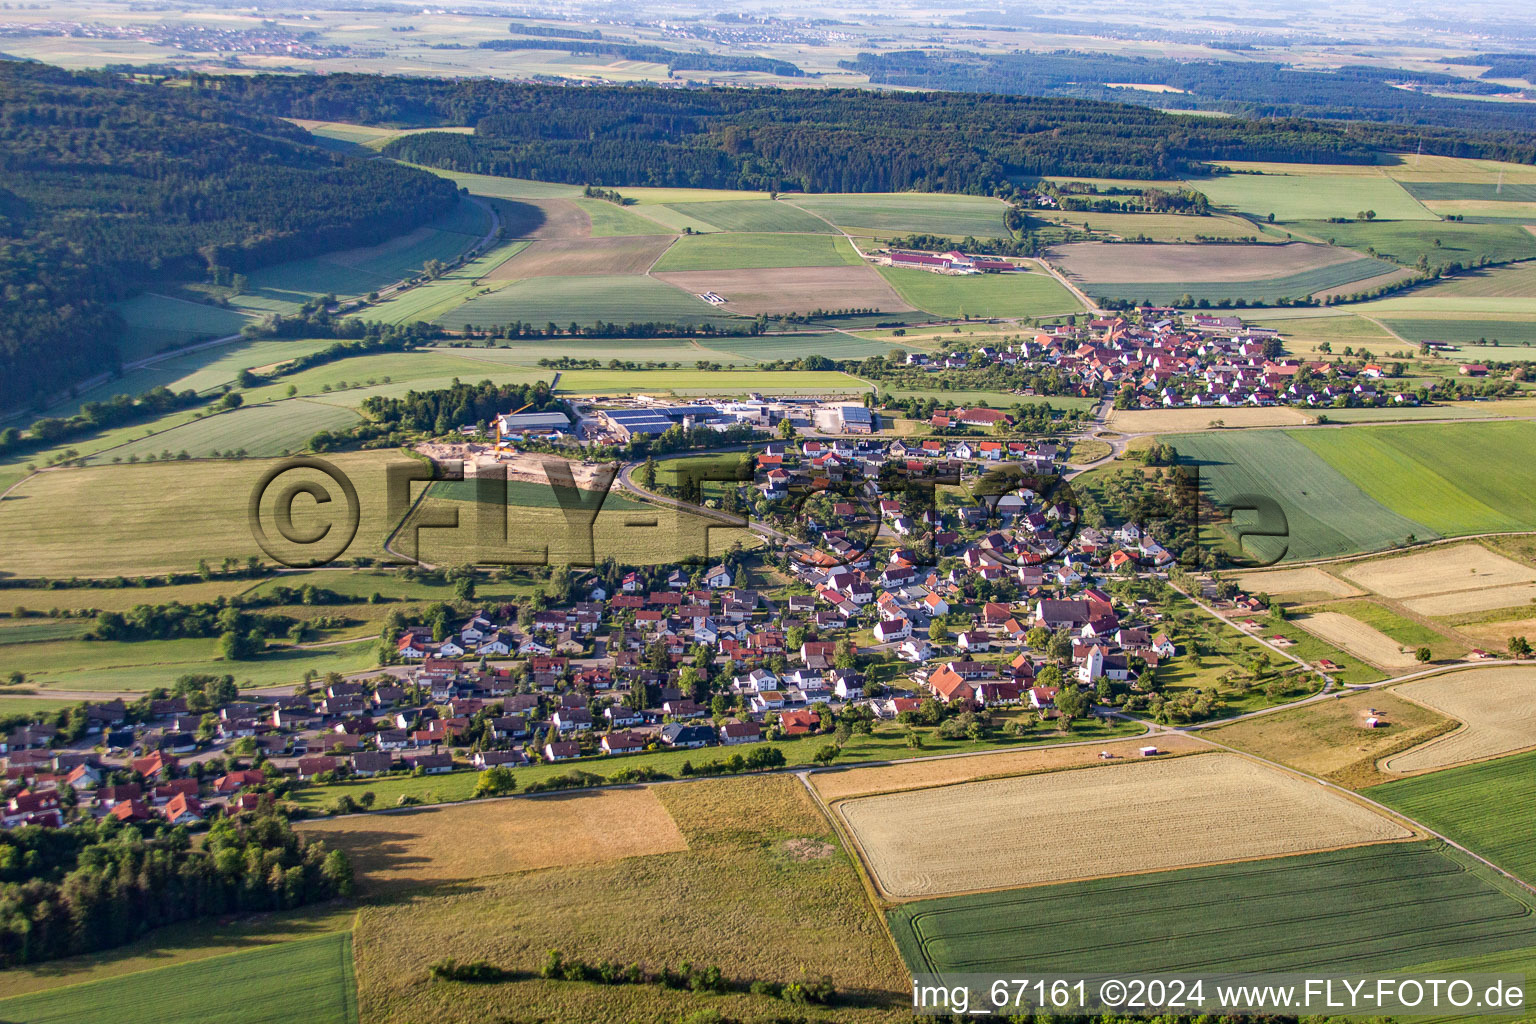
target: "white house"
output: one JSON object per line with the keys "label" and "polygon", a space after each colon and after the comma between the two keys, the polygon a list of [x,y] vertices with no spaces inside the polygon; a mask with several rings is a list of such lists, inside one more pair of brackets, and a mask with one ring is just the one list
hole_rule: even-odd
{"label": "white house", "polygon": [[878,643],[886,643],[907,638],[911,635],[911,626],[909,621],[904,618],[881,621],[874,628],[874,634]]}

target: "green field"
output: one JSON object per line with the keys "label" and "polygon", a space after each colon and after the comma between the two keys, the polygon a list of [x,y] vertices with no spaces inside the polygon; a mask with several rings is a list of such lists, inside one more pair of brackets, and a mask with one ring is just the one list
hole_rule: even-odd
{"label": "green field", "polygon": [[856,393],[869,390],[869,386],[859,379],[837,371],[707,371],[682,369],[640,371],[578,370],[562,372],[557,390],[562,393],[596,395],[645,394],[658,393],[730,395],[758,392],[766,394],[789,394]]}
{"label": "green field", "polygon": [[123,361],[132,361],[162,352],[184,347],[197,341],[236,334],[251,321],[247,315],[237,311],[158,294],[145,294],[114,305],[127,326],[117,341]]}
{"label": "green field", "polygon": [[1223,175],[1189,180],[1188,185],[1206,194],[1214,205],[1228,207],[1262,220],[1272,213],[1278,221],[1325,220],[1330,217],[1354,217],[1360,210],[1374,210],[1379,219],[1398,221],[1433,221],[1438,219],[1416,200],[1409,189],[1381,173],[1336,175],[1308,173],[1306,166],[1297,166],[1294,174],[1243,174]]}
{"label": "green field", "polygon": [[1536,202],[1536,184],[1508,183],[1435,181],[1431,182],[1407,182],[1402,186],[1416,199],[1426,201],[1450,201],[1467,200],[1487,202]]}
{"label": "green field", "polygon": [[[1452,342],[1462,346],[1473,345],[1477,352],[1465,350],[1445,354],[1449,359],[1486,358],[1497,361],[1531,360],[1536,356],[1527,346],[1536,344],[1536,319],[1526,320],[1397,318],[1383,318],[1382,323],[1404,338],[1414,341],[1430,340]],[[1499,351],[1492,351],[1493,346],[1476,346],[1481,341],[1500,341]]]}
{"label": "green field", "polygon": [[1536,236],[1519,225],[1431,221],[1356,221],[1340,224],[1314,220],[1300,220],[1285,226],[1327,242],[1365,252],[1374,247],[1379,256],[1412,267],[1423,254],[1432,266],[1457,261],[1469,266],[1483,256],[1498,262],[1536,257]]}
{"label": "green field", "polygon": [[907,268],[879,267],[879,271],[903,299],[912,306],[941,316],[954,318],[971,317],[1048,317],[1079,311],[1083,308],[1067,289],[1046,273],[1036,270],[1025,273],[989,274],[954,276]]}
{"label": "green field", "polygon": [[[537,508],[557,508],[562,507],[552,486],[533,482],[510,480],[506,482],[505,504],[510,507]],[[477,481],[465,480],[434,482],[429,489],[433,498],[461,502],[478,502]],[[607,493],[601,506],[605,511],[648,510],[654,506],[627,496],[615,487]]]}
{"label": "green field", "polygon": [[494,247],[485,254],[436,279],[394,294],[382,302],[365,307],[350,316],[365,321],[376,321],[392,324],[405,324],[420,321],[431,321],[468,301],[479,290],[479,280],[530,245],[527,240],[517,240]]}
{"label": "green field", "polygon": [[94,463],[160,456],[166,451],[176,454],[185,451],[195,458],[209,457],[216,452],[243,450],[250,456],[272,456],[305,448],[311,436],[320,431],[344,429],[357,423],[360,418],[356,412],[342,406],[301,399],[245,407],[185,424],[103,452],[87,461]]}
{"label": "green field", "polygon": [[1155,303],[1178,303],[1186,293],[1196,301],[1203,299],[1213,302],[1222,300],[1272,302],[1281,298],[1301,298],[1317,292],[1339,288],[1397,270],[1396,265],[1375,259],[1359,259],[1330,265],[1290,275],[1242,281],[1154,283],[1093,281],[1081,283],[1082,289],[1091,296],[1151,301]]}
{"label": "green field", "polygon": [[591,223],[591,236],[598,237],[660,235],[675,233],[675,229],[664,225],[614,203],[599,199],[578,198],[571,201],[589,215]]}
{"label": "green field", "polygon": [[338,934],[286,943],[0,1000],[0,1018],[32,1024],[292,1024],[356,1024],[358,1018],[351,935]]}
{"label": "green field", "polygon": [[1161,242],[1193,241],[1213,238],[1237,241],[1252,238],[1262,241],[1267,240],[1253,223],[1236,216],[1224,215],[1201,216],[1145,213],[1103,213],[1087,211],[1059,212],[1033,209],[1030,213],[1031,220],[1080,230],[1085,223],[1093,232],[1106,232],[1126,239],[1141,238]]}
{"label": "green field", "polygon": [[1224,507],[1235,497],[1249,495],[1268,497],[1279,503],[1288,520],[1289,535],[1285,540],[1253,537],[1245,543],[1251,557],[1270,558],[1284,546],[1286,560],[1300,560],[1381,549],[1414,534],[1419,540],[1430,539],[1434,533],[1423,524],[1388,510],[1294,436],[1300,432],[1258,430],[1178,435],[1166,438],[1179,451],[1182,463],[1199,467],[1202,492]]}
{"label": "green field", "polygon": [[744,233],[720,233],[681,237],[664,253],[653,268],[655,272],[858,265],[864,263],[845,238],[829,235]]}
{"label": "green field", "polygon": [[[679,204],[665,208],[691,218],[701,220],[722,231],[737,232],[766,232],[831,233],[835,229],[824,220],[789,203],[762,200]],[[654,215],[654,208],[648,207],[644,209],[647,215]]]}
{"label": "green field", "polygon": [[920,233],[959,238],[969,236],[979,238],[1006,237],[1007,233],[1002,221],[1004,206],[1000,201],[981,197],[916,193],[835,194],[793,195],[782,200],[827,220],[853,234],[887,236]]}
{"label": "green field", "polygon": [[744,364],[794,359],[813,354],[820,354],[836,360],[861,360],[875,355],[884,356],[894,349],[904,350],[907,346],[896,343],[858,339],[845,335],[825,335],[785,336],[764,336],[747,339],[704,339],[701,344],[727,362],[733,361]]}
{"label": "green field", "polygon": [[266,686],[297,683],[310,668],[322,675],[331,671],[347,673],[366,670],[377,665],[377,646],[370,642],[308,648],[280,648],[248,661],[226,662],[217,657],[217,641],[211,637],[133,642],[47,641],[8,646],[5,660],[8,670],[21,670],[44,697],[49,689],[142,692],[158,687],[168,687],[182,674],[233,675],[238,685]]}
{"label": "green field", "polygon": [[[1337,612],[1370,626],[1403,646],[1412,648],[1429,647],[1434,658],[1443,659],[1463,656],[1467,650],[1466,645],[1450,638],[1416,621],[1407,618],[1381,604],[1367,600],[1334,601],[1310,610]],[[1361,681],[1352,676],[1350,682]]]}
{"label": "green field", "polygon": [[902,957],[914,972],[995,972],[1057,970],[1081,972],[1281,971],[1310,970],[1372,974],[1445,958],[1518,951],[1536,946],[1536,898],[1442,843],[1424,842],[1386,844],[1325,853],[930,900],[898,906],[887,917]]}
{"label": "green field", "polygon": [[571,323],[591,324],[599,320],[612,323],[658,322],[727,325],[746,325],[746,321],[715,312],[713,307],[692,295],[652,278],[639,275],[548,278],[519,281],[491,294],[477,297],[436,320],[454,328],[466,323],[488,326],[519,321],[541,325],[551,321],[564,328]]}
{"label": "green field", "polygon": [[582,191],[581,186],[533,180],[458,172],[417,165],[411,165],[435,175],[449,179],[462,188],[467,188],[472,194],[503,199],[533,199],[579,197]]}
{"label": "green field", "polygon": [[1390,782],[1368,789],[1369,797],[1418,820],[1529,883],[1536,884],[1536,816],[1514,811],[1536,806],[1536,753],[1526,753],[1456,768],[1446,769],[1404,780]]}
{"label": "green field", "polygon": [[1508,265],[1475,269],[1412,290],[1404,296],[1421,299],[1459,296],[1536,298],[1536,261],[1527,261]]}

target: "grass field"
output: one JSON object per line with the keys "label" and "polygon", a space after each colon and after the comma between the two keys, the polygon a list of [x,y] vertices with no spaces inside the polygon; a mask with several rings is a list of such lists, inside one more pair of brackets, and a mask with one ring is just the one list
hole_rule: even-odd
{"label": "grass field", "polygon": [[710,201],[707,206],[696,203],[678,204],[667,208],[704,221],[719,230],[731,232],[767,232],[832,233],[835,229],[823,219],[785,202],[757,200],[733,201]]}
{"label": "grass field", "polygon": [[1530,883],[1536,884],[1536,816],[1511,812],[1511,808],[1529,808],[1536,800],[1536,753],[1527,753],[1431,773],[1370,788],[1369,797],[1418,820]]}
{"label": "grass field", "polygon": [[1356,221],[1340,224],[1319,220],[1299,220],[1285,225],[1332,244],[1364,252],[1374,248],[1380,257],[1407,266],[1413,266],[1422,254],[1432,266],[1458,261],[1465,265],[1476,263],[1481,255],[1498,262],[1536,258],[1536,236],[1519,225],[1432,221]]}
{"label": "grass field", "polygon": [[[894,898],[914,898],[1287,854],[1405,838],[1412,834],[1399,824],[1301,779],[1236,755],[1215,753],[1160,762],[1143,761],[856,799],[836,807],[860,844],[864,860],[884,894]],[[945,856],[959,834],[988,852],[984,860]]]}
{"label": "grass field", "polygon": [[310,838],[324,841],[327,847],[347,851],[365,891],[426,885],[541,868],[590,864],[687,849],[685,840],[652,789],[639,787],[480,802],[451,808],[407,809],[386,814],[356,815],[300,826]]}
{"label": "grass field", "polygon": [[951,318],[978,317],[1049,317],[1081,311],[1082,305],[1053,278],[1042,272],[950,276],[907,268],[880,267],[879,271],[902,298],[913,307]]}
{"label": "grass field", "polygon": [[[1301,970],[1371,974],[1445,958],[1522,950],[1536,945],[1535,897],[1439,842],[1388,844],[1279,859],[926,901],[897,907],[887,917],[904,959],[913,971],[992,972],[1063,970],[1082,972],[1276,971]],[[1169,923],[1175,907],[1179,923]]]}
{"label": "grass field", "polygon": [[461,188],[467,188],[472,194],[497,198],[514,199],[574,198],[581,196],[582,186],[533,180],[459,172],[421,166],[420,169],[451,180]]}
{"label": "grass field", "polygon": [[[1203,733],[1208,738],[1353,788],[1388,778],[1376,772],[1376,759],[1454,728],[1454,723],[1443,715],[1384,690],[1363,693],[1343,694],[1331,699],[1252,718]],[[1365,724],[1373,716],[1387,724],[1373,728]]]}
{"label": "grass field", "polygon": [[196,341],[234,334],[251,321],[247,314],[177,298],[150,293],[116,304],[114,308],[124,321],[126,328],[116,341],[123,361],[132,361],[165,351],[183,347]]}
{"label": "grass field", "polygon": [[1347,600],[1330,603],[1321,607],[1328,612],[1339,613],[1364,625],[1388,638],[1393,645],[1413,649],[1429,646],[1436,661],[1466,655],[1466,646],[1425,625],[1404,616],[1384,605],[1371,600]]}
{"label": "grass field", "polygon": [[[1455,316],[1437,317],[1393,317],[1382,317],[1382,322],[1397,334],[1414,342],[1428,340],[1452,342],[1465,347],[1459,352],[1449,354],[1451,358],[1467,359],[1486,358],[1499,361],[1536,360],[1536,350],[1528,347],[1536,343],[1536,320],[1500,319]],[[1500,342],[1497,348],[1490,344],[1484,347],[1484,343]]]}
{"label": "grass field", "polygon": [[1101,213],[1082,211],[1062,212],[1031,210],[1030,219],[1052,224],[1081,228],[1086,223],[1094,232],[1104,232],[1126,239],[1147,239],[1158,242],[1194,242],[1197,237],[1237,241],[1257,237],[1262,240],[1258,228],[1251,223],[1238,217],[1221,215],[1207,216],[1188,216],[1172,214],[1120,213]]}
{"label": "grass field", "polygon": [[920,233],[958,238],[972,236],[981,239],[1007,236],[1003,221],[1004,206],[1000,201],[981,197],[916,193],[837,194],[793,195],[781,200],[825,219],[855,235],[865,234],[882,237]]}
{"label": "grass field", "polygon": [[673,241],[669,236],[621,236],[613,237],[535,239],[511,258],[501,263],[484,276],[485,282],[541,277],[644,274]]}
{"label": "grass field", "polygon": [[1382,766],[1388,773],[1409,774],[1430,771],[1494,757],[1536,746],[1536,667],[1503,667],[1450,673],[1397,686],[1396,693],[1464,723],[1464,727],[1387,759]]}
{"label": "grass field", "polygon": [[1106,421],[1107,425],[1129,434],[1196,430],[1208,427],[1212,422],[1219,421],[1224,429],[1248,427],[1264,427],[1296,425],[1308,421],[1307,415],[1298,408],[1274,407],[1138,410],[1111,410]]}
{"label": "grass field", "polygon": [[[1425,525],[1383,507],[1343,473],[1318,456],[1295,435],[1321,432],[1258,430],[1175,435],[1166,439],[1179,451],[1182,463],[1199,467],[1202,490],[1223,507],[1242,495],[1261,495],[1278,502],[1287,517],[1289,536],[1282,539],[1251,537],[1245,542],[1252,557],[1268,559],[1284,548],[1286,560],[1300,560],[1379,549],[1413,535],[1422,540],[1434,535]],[[1403,486],[1410,489],[1413,481],[1404,479]]]}
{"label": "grass field", "polygon": [[[843,309],[875,309],[898,323],[908,318],[888,314],[910,312],[910,306],[895,292],[877,270],[869,266],[833,265],[751,270],[699,270],[655,274],[662,280],[693,295],[712,291],[727,300],[724,309],[747,315],[773,315]],[[846,318],[827,319],[835,325],[856,326]],[[697,238],[732,238],[741,236],[693,236]],[[796,239],[818,236],[776,236]]]}
{"label": "grass field", "polygon": [[488,295],[478,296],[437,320],[453,328],[467,323],[489,326],[520,321],[541,325],[552,321],[563,328],[571,323],[590,324],[600,321],[625,324],[648,321],[729,326],[744,324],[742,319],[721,315],[701,299],[649,277],[637,275],[546,278],[517,282]]}
{"label": "grass field", "polygon": [[[1295,617],[1294,622],[1302,628],[1361,660],[1386,670],[1404,670],[1417,664],[1413,651],[1405,649],[1400,642],[1358,617],[1331,610],[1315,610]],[[1356,602],[1357,607],[1364,602]]]}
{"label": "grass field", "polygon": [[[847,240],[839,236],[807,234],[731,233],[685,236],[678,239],[656,264],[656,272],[806,267],[860,266],[863,262]],[[822,305],[829,308],[841,305],[830,299]]]}
{"label": "grass field", "polygon": [[105,451],[87,460],[94,464],[150,456],[161,457],[166,450],[174,454],[186,451],[194,458],[208,457],[217,452],[243,450],[252,457],[272,456],[305,448],[312,437],[320,431],[345,429],[359,422],[360,416],[349,408],[310,400],[296,399],[264,405],[254,405],[189,423]]}
{"label": "grass field", "polygon": [[96,610],[124,611],[143,603],[159,604],[175,601],[190,603],[213,600],[243,592],[253,586],[250,580],[215,581],[155,587],[69,588],[24,587],[16,588],[0,588],[0,613],[13,614],[18,608],[47,612],[54,609],[90,612]]}
{"label": "grass field", "polygon": [[1356,168],[1341,168],[1324,165],[1289,165],[1290,173],[1278,173],[1273,165],[1261,174],[1222,175],[1190,180],[1188,185],[1205,193],[1214,205],[1232,208],[1261,220],[1272,214],[1278,221],[1325,220],[1330,217],[1354,217],[1361,210],[1372,209],[1383,220],[1432,221],[1436,219],[1413,195],[1411,190],[1388,177],[1381,168],[1367,168],[1371,173],[1356,173]]}
{"label": "grass field", "polygon": [[1409,295],[1418,298],[1463,297],[1503,297],[1536,298],[1536,260],[1509,265],[1469,270],[1457,275],[1413,290]]}
{"label": "grass field", "polygon": [[304,649],[284,647],[247,661],[229,662],[217,658],[217,639],[196,638],[119,643],[76,641],[47,641],[9,646],[6,650],[6,669],[22,671],[42,696],[51,689],[143,692],[172,683],[183,674],[233,675],[238,685],[267,686],[298,682],[309,668],[322,675],[330,671],[357,672],[377,665],[377,646],[370,642]]}
{"label": "grass field", "polygon": [[32,1024],[284,1024],[300,1019],[310,1024],[356,1024],[358,1019],[351,935],[344,933],[273,945],[253,950],[0,1000],[0,1017]]}
{"label": "grass field", "polygon": [[578,370],[562,373],[558,387],[558,392],[585,395],[615,395],[639,393],[715,394],[730,395],[757,392],[766,394],[821,393],[859,393],[869,390],[869,385],[841,371],[707,371],[680,369],[641,371]]}
{"label": "grass field", "polygon": [[600,199],[577,198],[570,201],[586,214],[590,221],[590,234],[594,237],[621,236],[668,235],[675,233],[675,229],[650,219],[628,208]]}
{"label": "grass field", "polygon": [[[494,1019],[514,1005],[519,1019],[623,1024],[632,1021],[677,1021],[706,1008],[750,1024],[782,1019],[788,1007],[781,1000],[743,993],[706,996],[649,985],[612,986],[540,979],[535,974],[550,948],[590,961],[640,962],[652,971],[681,964],[716,965],[733,981],[792,981],[805,973],[830,974],[843,999],[836,1018],[861,1024],[904,1019],[903,973],[878,918],[873,914],[849,856],[800,783],[789,776],[770,776],[657,787],[655,794],[687,842],[687,849],[606,863],[559,866],[480,880],[362,909],[355,937],[361,1016],[368,1020],[479,1022]],[[485,959],[516,974],[514,981],[484,985],[425,984],[427,966],[440,958]]]}

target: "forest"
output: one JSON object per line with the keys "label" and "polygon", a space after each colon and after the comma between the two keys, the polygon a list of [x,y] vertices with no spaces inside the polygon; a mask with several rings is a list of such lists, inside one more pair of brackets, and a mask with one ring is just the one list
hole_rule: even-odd
{"label": "forest", "polygon": [[1031,97],[961,93],[883,93],[857,90],[673,89],[631,86],[568,88],[480,79],[449,81],[342,75],[301,78],[257,75],[234,79],[192,75],[193,88],[239,96],[247,107],[285,116],[415,126],[473,125],[476,135],[425,133],[394,139],[384,151],[391,157],[453,170],[583,184],[684,186],[827,192],[913,189],[988,194],[1018,177],[1044,175],[1161,179],[1205,172],[1207,161],[1237,159],[1371,163],[1379,150],[1424,147],[1424,151],[1536,162],[1536,142],[1530,133],[1272,118],[1188,118],[1137,105],[1062,97]]}
{"label": "forest", "polygon": [[120,361],[113,341],[122,324],[107,305],[165,280],[200,280],[214,271],[241,271],[334,249],[376,243],[443,214],[458,201],[454,185],[438,177],[383,161],[356,159],[324,151],[299,128],[265,114],[244,112],[215,92],[151,84],[108,73],[76,74],[38,64],[0,61],[0,294],[0,410],[35,405],[77,381],[117,369]]}
{"label": "forest", "polygon": [[176,922],[217,915],[276,911],[351,895],[352,871],[345,854],[304,840],[281,818],[270,814],[244,822],[218,817],[203,842],[194,848],[186,829],[127,825],[111,818],[85,822],[68,829],[28,827],[0,833],[0,967],[87,953],[127,943],[153,929]]}

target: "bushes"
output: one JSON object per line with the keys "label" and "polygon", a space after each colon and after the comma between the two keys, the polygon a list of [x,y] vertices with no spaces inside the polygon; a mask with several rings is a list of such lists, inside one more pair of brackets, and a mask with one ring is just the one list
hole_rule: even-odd
{"label": "bushes", "polygon": [[680,773],[685,776],[705,776],[725,774],[735,774],[750,771],[758,771],[781,767],[787,763],[781,750],[767,745],[756,745],[746,756],[738,752],[728,759],[711,762],[696,766],[689,762],[685,762]]}
{"label": "bushes", "polygon": [[457,981],[469,983],[495,983],[510,979],[510,973],[483,960],[471,961],[461,963],[450,958],[435,962],[429,968],[429,979],[436,981]]}
{"label": "bushes", "polygon": [[638,963],[623,965],[606,961],[594,965],[577,958],[568,958],[558,950],[550,950],[540,970],[540,976],[548,980],[578,981],[603,984],[652,984],[671,989],[713,994],[723,994],[734,991],[775,997],[796,1006],[831,1005],[836,998],[836,990],[829,975],[818,978],[807,976],[797,981],[782,983],[763,980],[733,982],[716,966],[699,968],[686,961],[676,969],[665,968],[657,973],[648,972]]}

